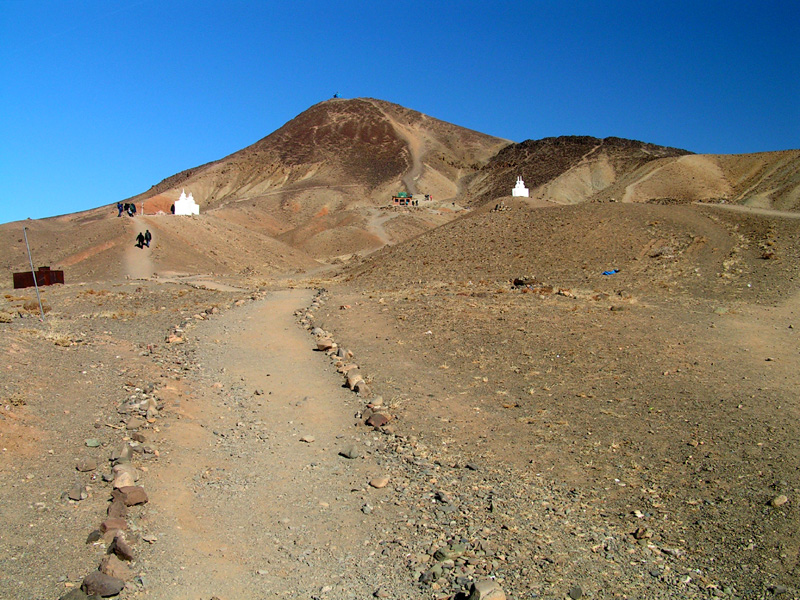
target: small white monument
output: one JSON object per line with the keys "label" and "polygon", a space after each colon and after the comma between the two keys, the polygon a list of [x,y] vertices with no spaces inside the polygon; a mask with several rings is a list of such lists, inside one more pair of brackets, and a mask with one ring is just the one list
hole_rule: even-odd
{"label": "small white monument", "polygon": [[191,192],[188,197],[183,189],[181,195],[174,205],[174,215],[199,215],[199,206],[195,201]]}
{"label": "small white monument", "polygon": [[529,197],[529,191],[526,187],[521,176],[518,176],[516,183],[512,191],[512,197]]}

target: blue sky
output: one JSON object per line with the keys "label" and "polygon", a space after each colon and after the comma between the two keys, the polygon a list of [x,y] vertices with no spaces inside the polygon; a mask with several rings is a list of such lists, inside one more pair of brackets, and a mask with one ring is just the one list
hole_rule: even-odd
{"label": "blue sky", "polygon": [[706,153],[740,153],[800,148],[800,2],[607,2],[493,2],[465,0],[457,2],[282,2],[133,0],[129,2],[0,0],[0,222],[62,214],[109,204],[144,191],[174,173],[228,155],[264,137],[312,105],[338,92],[344,97],[372,97],[394,102],[455,124],[516,141],[561,135],[619,136]]}

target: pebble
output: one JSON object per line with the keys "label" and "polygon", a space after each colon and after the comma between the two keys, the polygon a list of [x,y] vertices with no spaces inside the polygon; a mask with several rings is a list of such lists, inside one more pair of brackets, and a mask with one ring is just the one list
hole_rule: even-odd
{"label": "pebble", "polygon": [[349,459],[354,459],[358,458],[362,456],[362,451],[354,444],[349,445],[339,453],[342,456]]}
{"label": "pebble", "polygon": [[770,501],[770,505],[774,507],[779,507],[787,503],[789,499],[786,495],[782,494],[775,497]]}
{"label": "pebble", "polygon": [[88,494],[85,487],[81,483],[76,483],[67,494],[69,499],[75,501],[79,501],[87,498]]}
{"label": "pebble", "polygon": [[129,430],[139,429],[145,425],[145,420],[138,417],[131,417],[126,423],[126,429]]}
{"label": "pebble", "polygon": [[369,485],[374,488],[379,489],[383,488],[387,486],[389,482],[389,477],[384,476],[380,477],[377,477],[369,481]]}
{"label": "pebble", "polygon": [[580,599],[583,595],[583,591],[581,585],[576,585],[571,587],[568,593],[568,595],[572,600],[576,600]]}
{"label": "pebble", "polygon": [[308,444],[315,442],[315,437],[310,435],[307,435],[300,438],[300,441],[306,443],[310,443]]}
{"label": "pebble", "polygon": [[100,441],[94,438],[90,438],[85,440],[85,445],[88,447],[98,447],[101,445]]}

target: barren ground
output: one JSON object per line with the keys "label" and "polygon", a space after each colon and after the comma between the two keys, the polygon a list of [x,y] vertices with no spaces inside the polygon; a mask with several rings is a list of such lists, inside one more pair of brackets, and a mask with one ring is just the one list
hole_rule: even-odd
{"label": "barren ground", "polygon": [[[107,540],[86,540],[105,518],[111,492],[109,456],[130,440],[139,449],[132,458],[150,502],[129,508],[126,525],[134,556],[122,598],[363,598],[450,598],[478,579],[494,578],[511,598],[662,598],[794,598],[800,588],[799,487],[798,220],[700,207],[575,207],[532,209],[514,205],[509,212],[476,214],[428,234],[353,262],[341,274],[260,283],[206,276],[116,280],[45,288],[46,324],[39,323],[33,290],[4,290],[0,415],[0,598],[58,598],[78,586],[107,553]],[[347,390],[332,358],[316,350],[315,339],[298,321],[305,317],[351,351],[373,394],[367,399]],[[129,276],[149,276],[148,251],[119,253]],[[126,404],[152,398],[159,408],[132,430]],[[370,401],[392,418],[377,431],[363,424]],[[510,277],[536,277],[537,283],[513,289]],[[96,470],[77,471],[77,462],[95,459]],[[339,453],[353,444],[360,457],[349,459]],[[388,477],[385,488],[368,485],[377,477]]]}

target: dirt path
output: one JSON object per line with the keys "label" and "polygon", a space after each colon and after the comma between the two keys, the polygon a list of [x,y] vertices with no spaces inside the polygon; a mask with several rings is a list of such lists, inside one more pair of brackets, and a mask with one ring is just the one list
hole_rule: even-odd
{"label": "dirt path", "polygon": [[123,261],[124,265],[124,272],[127,277],[131,279],[146,279],[152,276],[154,272],[154,265],[151,256],[151,248],[145,247],[140,249],[135,245],[135,241],[137,234],[147,228],[147,223],[143,223],[141,219],[124,219],[129,224],[128,228],[130,232],[130,242],[126,247]]}
{"label": "dirt path", "polygon": [[694,203],[700,206],[749,214],[772,217],[777,217],[789,219],[800,219],[800,212],[788,211],[783,211],[772,209],[733,204],[721,204],[701,202]]}
{"label": "dirt path", "polygon": [[[376,554],[382,529],[381,520],[362,511],[366,503],[377,504],[390,492],[369,488],[368,481],[382,472],[369,454],[374,434],[364,427],[354,428],[359,403],[352,393],[341,387],[342,381],[324,354],[313,351],[312,338],[296,324],[292,312],[309,304],[312,292],[304,290],[279,291],[197,326],[192,339],[202,371],[195,384],[184,389],[178,381],[163,391],[176,400],[175,417],[165,424],[164,459],[148,483],[152,499],[147,530],[159,532],[150,556],[144,558],[149,570],[147,586],[151,596],[159,599],[277,597],[365,598],[375,592],[388,565],[381,565]],[[338,453],[355,442],[367,458],[346,459]],[[301,441],[304,436],[313,436],[313,441]]]}

